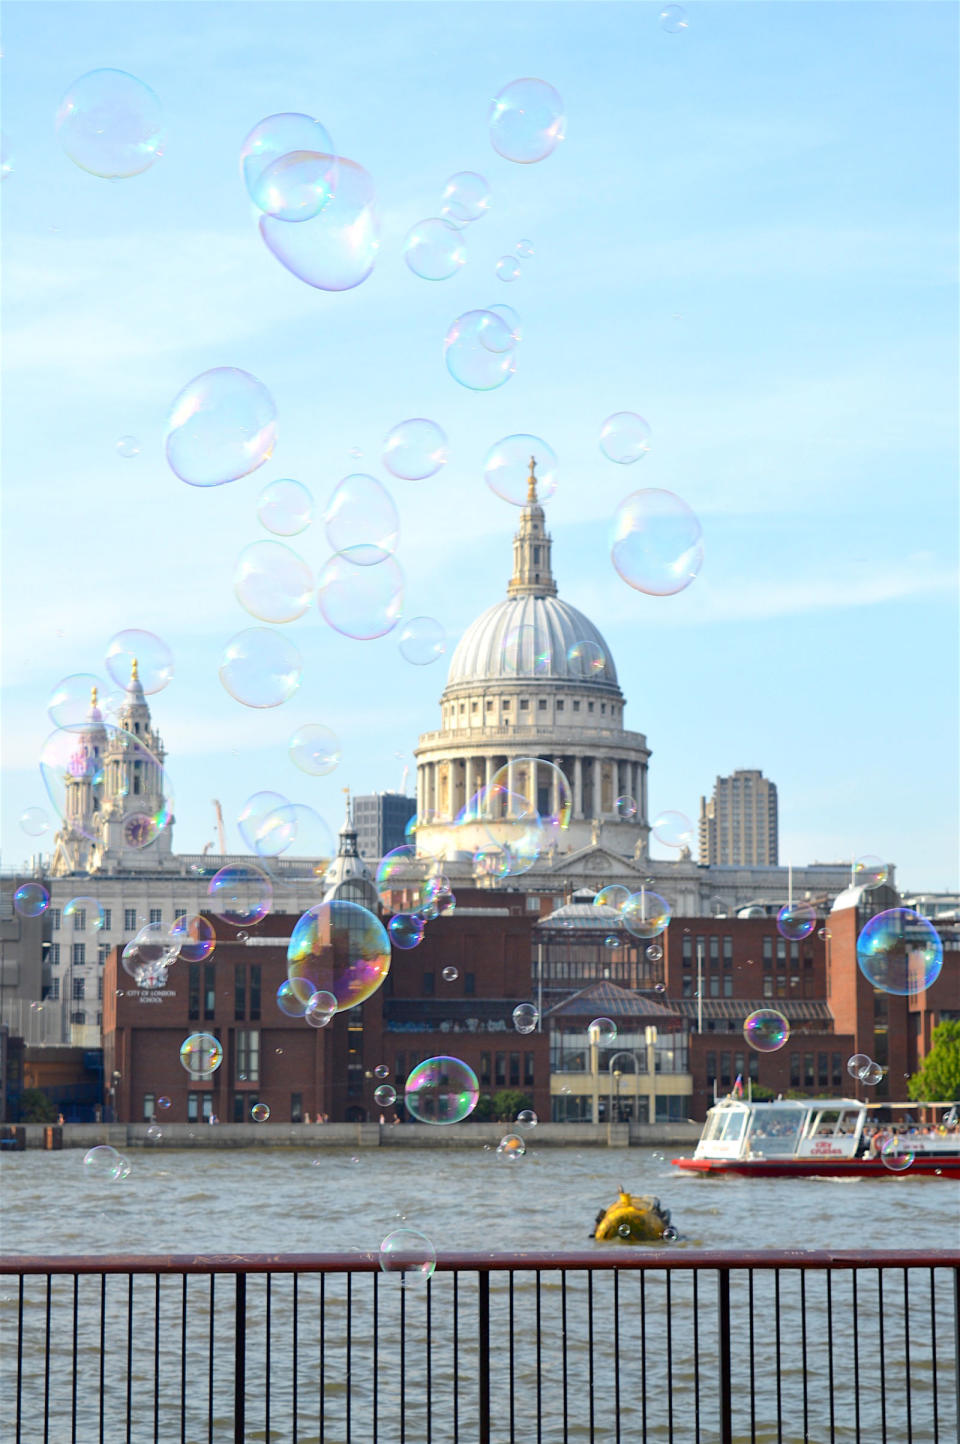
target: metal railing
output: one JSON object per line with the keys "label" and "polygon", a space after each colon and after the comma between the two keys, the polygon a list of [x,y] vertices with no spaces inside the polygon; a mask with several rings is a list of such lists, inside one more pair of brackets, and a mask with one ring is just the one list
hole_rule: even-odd
{"label": "metal railing", "polygon": [[[0,1438],[19,1444],[220,1444],[280,1440],[285,1444],[535,1444],[577,1440],[630,1444],[849,1444],[953,1444],[958,1436],[960,1252],[705,1251],[683,1248],[597,1249],[574,1253],[452,1254],[439,1257],[434,1277],[411,1287],[409,1275],[381,1272],[376,1254],[131,1257],[6,1257],[0,1263]],[[294,1233],[310,1229],[309,1216],[290,1221]]]}

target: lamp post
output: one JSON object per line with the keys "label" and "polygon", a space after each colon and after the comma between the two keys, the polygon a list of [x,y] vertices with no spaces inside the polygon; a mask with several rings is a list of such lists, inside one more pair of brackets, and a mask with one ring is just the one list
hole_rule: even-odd
{"label": "lamp post", "polygon": [[[623,1069],[614,1066],[621,1059],[633,1059],[633,1069],[635,1078],[640,1071],[639,1060],[636,1054],[630,1050],[620,1050],[611,1056],[608,1063],[609,1084],[608,1093],[611,1117],[613,1113],[614,1095],[614,1080],[616,1080],[616,1095],[617,1120],[619,1123],[619,1104],[620,1080],[623,1075]],[[634,1096],[636,1096],[636,1085],[634,1085]]]}

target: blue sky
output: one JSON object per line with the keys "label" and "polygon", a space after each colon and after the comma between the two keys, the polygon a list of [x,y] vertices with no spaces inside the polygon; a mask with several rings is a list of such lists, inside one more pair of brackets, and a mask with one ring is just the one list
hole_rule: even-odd
{"label": "blue sky", "polygon": [[[654,4],[6,4],[2,123],[14,169],[3,184],[4,865],[18,865],[35,847],[17,826],[23,807],[46,802],[35,761],[48,731],[46,696],[64,674],[101,671],[107,640],[125,626],[160,633],[175,652],[176,678],[153,702],[177,792],[175,847],[195,851],[214,835],[210,797],[222,799],[229,828],[248,794],[269,786],[339,822],[342,788],[398,787],[419,733],[437,727],[445,664],[415,669],[399,658],[394,637],[361,644],[336,636],[314,610],[287,630],[305,655],[304,685],[288,705],[259,714],[240,707],[219,686],[216,667],[225,640],[253,622],[234,599],[231,579],[239,550],[261,536],[254,500],[270,478],[293,475],[311,488],[321,509],[340,477],[359,467],[389,481],[378,460],[383,433],[405,416],[432,416],[450,436],[451,464],[426,483],[390,482],[400,513],[408,615],[435,614],[455,637],[505,589],[517,512],[485,488],[481,458],[495,440],[518,430],[545,436],[561,459],[560,486],[548,509],[561,594],[596,620],[616,660],[632,725],[652,746],[651,805],[694,813],[717,773],[757,765],[779,785],[782,860],[830,860],[870,851],[895,861],[905,887],[957,886],[956,8],[946,4],[690,4],[688,31],[666,35]],[[314,291],[285,272],[263,247],[237,170],[240,143],[258,119],[281,110],[312,113],[374,178],[384,223],[380,257],[370,280],[341,296]],[[273,459],[252,477],[204,492],[181,484],[162,457],[166,408],[194,374],[224,364],[251,370],[276,398],[280,439]],[[111,184],[80,171],[59,148],[52,120],[61,96],[82,72],[109,65],[135,73],[160,95],[167,124],[166,155],[145,175]],[[706,558],[699,580],[675,598],[649,598],[624,586],[609,563],[609,526],[618,501],[640,485],[677,490],[703,518]],[[436,210],[447,175],[479,169],[493,186],[491,213],[467,232],[468,263],[453,280],[433,284],[410,275],[400,251],[408,227]],[[515,305],[525,328],[516,375],[497,393],[459,388],[442,366],[442,335],[456,314],[497,301]],[[485,130],[490,97],[525,74],[549,80],[566,100],[567,139],[545,163],[518,167],[495,154]],[[343,764],[329,779],[306,779],[288,762],[286,740],[304,722],[324,722],[343,738]],[[596,445],[603,418],[620,409],[639,410],[654,428],[650,457],[630,468],[609,463]],[[537,248],[516,284],[500,283],[493,264],[523,236]],[[329,551],[317,524],[292,543],[319,570]],[[127,432],[142,440],[141,456],[123,461],[114,442]]]}

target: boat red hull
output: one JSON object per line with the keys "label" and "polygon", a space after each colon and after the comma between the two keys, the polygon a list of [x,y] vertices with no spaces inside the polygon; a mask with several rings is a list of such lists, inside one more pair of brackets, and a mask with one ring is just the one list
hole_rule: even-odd
{"label": "boat red hull", "polygon": [[919,1157],[904,1171],[891,1170],[878,1158],[838,1159],[752,1159],[730,1160],[679,1158],[670,1161],[675,1167],[704,1174],[728,1174],[774,1178],[795,1177],[851,1177],[900,1178],[918,1175],[960,1179],[960,1155],[944,1157]]}

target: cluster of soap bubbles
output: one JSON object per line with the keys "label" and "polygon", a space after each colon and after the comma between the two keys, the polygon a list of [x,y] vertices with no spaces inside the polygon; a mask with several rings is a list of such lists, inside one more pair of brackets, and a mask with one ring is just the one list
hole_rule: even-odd
{"label": "cluster of soap bubbles", "polygon": [[867,1086],[875,1086],[881,1081],[885,1071],[883,1067],[865,1054],[859,1053],[851,1056],[847,1063],[847,1072],[851,1077]]}
{"label": "cluster of soap bubbles", "polygon": [[790,1035],[790,1027],[787,1018],[777,1010],[772,1008],[761,1008],[750,1013],[745,1020],[743,1026],[743,1034],[746,1041],[756,1052],[771,1053],[777,1051],[785,1045]]}
{"label": "cluster of soap bubbles", "polygon": [[879,991],[899,996],[916,996],[932,986],[940,974],[943,963],[943,945],[938,933],[929,921],[913,909],[902,907],[884,910],[868,920],[857,938],[857,961],[860,971],[869,983]]}
{"label": "cluster of soap bubbles", "polygon": [[444,186],[441,198],[440,215],[419,221],[408,232],[403,244],[404,260],[413,274],[428,281],[442,281],[455,275],[467,262],[464,229],[487,214],[491,203],[490,185],[483,175],[472,171],[463,171],[450,176]]}
{"label": "cluster of soap bubbles", "polygon": [[83,1158],[84,1174],[99,1185],[123,1180],[131,1173],[131,1165],[128,1158],[110,1145],[98,1145],[86,1151]]}
{"label": "cluster of soap bubbles", "polygon": [[140,989],[155,990],[166,986],[169,969],[179,957],[183,946],[189,935],[185,928],[176,932],[160,923],[149,923],[141,928],[135,936],[124,946],[121,956],[121,966]]}

